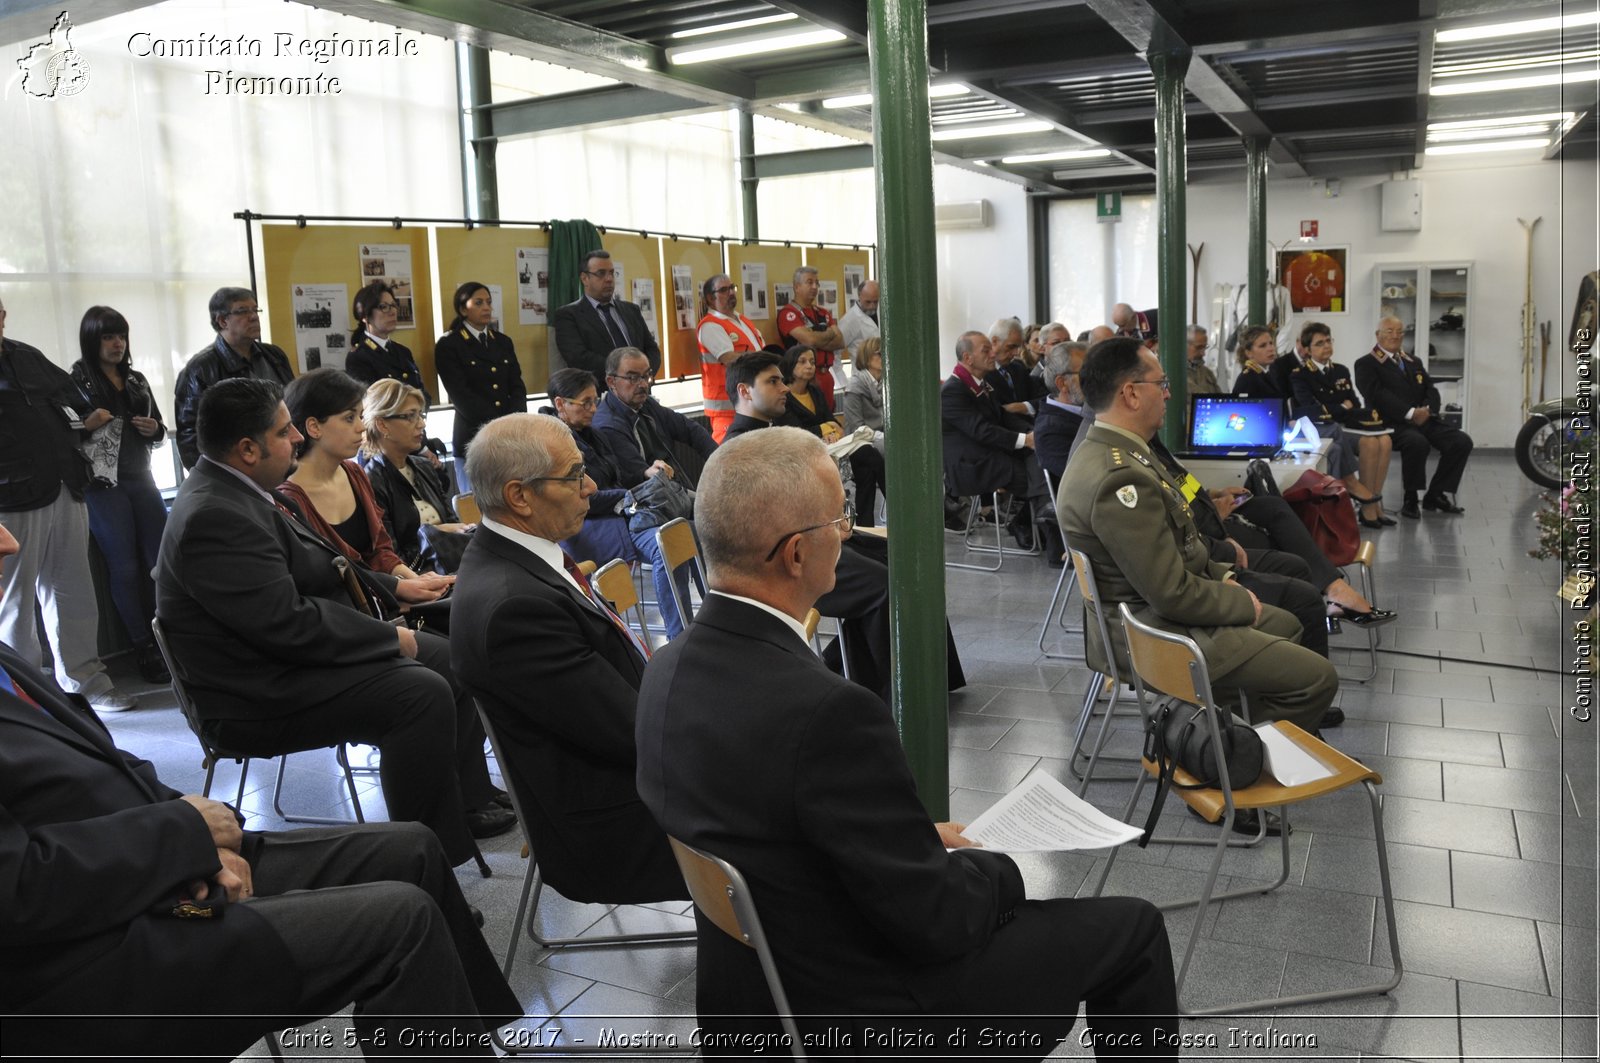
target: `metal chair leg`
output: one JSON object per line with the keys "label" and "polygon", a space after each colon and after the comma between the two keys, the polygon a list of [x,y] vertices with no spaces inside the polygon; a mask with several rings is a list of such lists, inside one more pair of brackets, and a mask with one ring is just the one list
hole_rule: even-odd
{"label": "metal chair leg", "polygon": [[[997,513],[995,522],[996,536],[996,545],[992,547],[974,547],[971,540],[973,532],[981,507],[982,495],[970,497],[967,519],[962,539],[963,548],[967,551],[981,550],[995,553],[995,561],[993,565],[985,565],[963,562],[945,561],[946,568],[962,569],[985,572],[997,572],[1002,567],[1004,559],[1004,550],[1000,536],[1003,532],[1000,526]],[[995,496],[991,494],[991,511],[998,510],[998,504],[994,501]]]}
{"label": "metal chair leg", "polygon": [[[1045,644],[1051,631],[1052,617],[1056,617],[1062,631],[1082,630],[1081,625],[1075,629],[1068,625],[1067,616],[1077,581],[1068,579],[1072,573],[1071,564],[1067,563],[1063,567],[1054,592],[1043,617],[1037,644],[1040,652],[1050,659],[1084,661],[1084,653],[1058,653],[1047,650]],[[1059,601],[1059,615],[1056,609]]]}

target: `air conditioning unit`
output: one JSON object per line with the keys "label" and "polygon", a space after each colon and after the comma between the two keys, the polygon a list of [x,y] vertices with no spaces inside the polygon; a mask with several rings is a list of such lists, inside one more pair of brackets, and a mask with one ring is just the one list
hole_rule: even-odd
{"label": "air conditioning unit", "polygon": [[992,215],[990,202],[986,199],[979,200],[935,204],[935,221],[937,229],[983,229],[992,226]]}

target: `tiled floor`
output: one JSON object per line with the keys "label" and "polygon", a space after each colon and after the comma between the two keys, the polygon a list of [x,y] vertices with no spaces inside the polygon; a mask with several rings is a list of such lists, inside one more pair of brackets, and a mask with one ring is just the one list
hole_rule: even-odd
{"label": "tiled floor", "polygon": [[[1528,559],[1538,494],[1505,454],[1479,452],[1461,495],[1465,517],[1434,516],[1377,532],[1379,604],[1402,611],[1402,622],[1386,629],[1376,677],[1364,685],[1347,678],[1338,700],[1349,721],[1327,735],[1335,745],[1380,771],[1406,978],[1391,995],[1248,1017],[1186,1021],[1184,1032],[1214,1036],[1216,1046],[1185,1053],[1219,1058],[1594,1059],[1596,1055],[1596,725],[1571,720],[1559,672],[1570,646],[1555,598],[1556,564]],[[1228,901],[1207,911],[1188,986],[1194,1003],[1271,996],[1377,980],[1390,965],[1365,798],[1351,792],[1296,810],[1288,884],[1275,894]],[[1001,575],[950,571],[947,606],[971,683],[950,702],[952,819],[971,819],[1037,767],[1070,781],[1066,758],[1087,675],[1081,665],[1041,657],[1034,643],[1055,576],[1039,559],[1008,560]],[[524,942],[511,980],[531,1013],[592,1044],[603,1026],[674,1034],[686,1045],[693,1026],[694,954],[689,946],[546,952]],[[200,788],[199,754],[168,694],[153,694],[145,710],[107,718],[122,745],[153,760],[172,786]],[[1195,894],[1209,852],[1203,847],[1154,845],[1120,854],[1107,889],[1166,902]],[[491,879],[460,873],[468,898],[487,912],[489,941],[503,951],[525,869],[515,834],[490,842]],[[554,934],[692,926],[681,908],[617,910],[572,904],[547,893],[539,923]],[[1019,858],[1033,896],[1069,896],[1093,889],[1104,857],[1071,853]],[[293,810],[335,812],[343,807],[331,756],[312,753],[292,758],[285,802]],[[1237,850],[1225,858],[1223,885],[1271,879],[1277,852]],[[270,765],[254,766],[244,804],[257,828],[282,826],[270,809]],[[1365,637],[1348,633],[1336,639],[1335,660],[1349,677],[1365,672]],[[1120,814],[1130,784],[1096,781],[1087,795],[1101,808]],[[1210,830],[1169,806],[1162,828],[1201,838]],[[1167,916],[1175,943],[1194,925],[1192,909]],[[224,765],[214,792],[231,800],[238,769]],[[363,781],[363,804],[381,816],[376,783]],[[1046,642],[1053,652],[1081,648],[1075,635]],[[1316,1047],[1285,1048],[1284,1036],[1314,1038]],[[1112,751],[1133,748],[1132,733],[1114,737]],[[1069,1043],[1060,1055],[1087,1054]]]}

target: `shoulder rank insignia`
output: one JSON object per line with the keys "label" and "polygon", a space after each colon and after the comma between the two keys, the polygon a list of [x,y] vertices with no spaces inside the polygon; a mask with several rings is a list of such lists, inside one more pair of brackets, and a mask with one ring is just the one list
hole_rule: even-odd
{"label": "shoulder rank insignia", "polygon": [[1148,468],[1155,468],[1150,460],[1144,456],[1141,452],[1134,451],[1130,452],[1136,461]]}
{"label": "shoulder rank insignia", "polygon": [[1110,450],[1110,454],[1113,464],[1119,466],[1123,465],[1123,457],[1120,449],[1113,446]]}
{"label": "shoulder rank insignia", "polygon": [[1136,507],[1138,499],[1137,490],[1135,486],[1131,485],[1127,485],[1116,490],[1116,498],[1127,508],[1132,509]]}

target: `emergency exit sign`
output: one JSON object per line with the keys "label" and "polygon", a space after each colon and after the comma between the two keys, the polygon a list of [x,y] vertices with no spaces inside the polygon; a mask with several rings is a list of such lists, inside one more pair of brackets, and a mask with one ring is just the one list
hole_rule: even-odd
{"label": "emergency exit sign", "polygon": [[1122,201],[1122,192],[1104,192],[1097,195],[1096,211],[1097,221],[1103,223],[1116,223],[1121,221]]}

